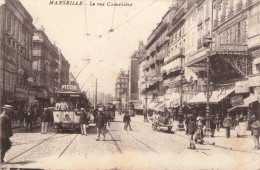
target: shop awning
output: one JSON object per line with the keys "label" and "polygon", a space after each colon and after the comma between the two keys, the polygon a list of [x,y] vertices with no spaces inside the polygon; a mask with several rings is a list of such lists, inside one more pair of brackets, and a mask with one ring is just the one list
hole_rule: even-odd
{"label": "shop awning", "polygon": [[[233,89],[228,89],[221,93],[220,91],[214,91],[212,92],[212,96],[210,97],[209,102],[212,104],[217,104],[219,102],[235,90]],[[206,94],[205,96],[204,92],[201,92],[199,93],[190,100],[186,102],[190,104],[197,103],[207,103]]]}
{"label": "shop awning", "polygon": [[164,101],[159,103],[155,106],[154,110],[155,109],[157,111],[164,111],[164,107],[166,106],[166,101]]}
{"label": "shop awning", "polygon": [[249,104],[254,102],[258,100],[257,99],[256,95],[255,95],[251,93],[250,93],[249,97],[245,98],[244,100],[244,104],[243,105],[239,105],[232,108],[228,109],[228,111],[231,111],[237,108],[244,108],[249,107]]}
{"label": "shop awning", "polygon": [[148,103],[148,107],[147,105],[148,109],[153,109],[154,110],[156,105],[159,103],[157,103],[151,102],[153,103]]}

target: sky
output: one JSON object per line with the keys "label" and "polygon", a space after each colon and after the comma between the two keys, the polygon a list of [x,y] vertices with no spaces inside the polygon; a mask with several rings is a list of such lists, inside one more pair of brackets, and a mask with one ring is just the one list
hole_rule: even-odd
{"label": "sky", "polygon": [[[85,5],[67,5],[49,5],[50,0],[20,0],[33,18],[33,23],[37,29],[43,26],[48,37],[54,43],[60,48],[64,56],[70,62],[70,71],[76,76],[87,62],[81,59],[90,59],[90,63],[85,68],[78,76],[77,80],[81,87],[86,82],[82,90],[92,93],[94,89],[96,78],[98,82],[98,91],[108,93],[114,95],[115,83],[118,74],[121,68],[126,71],[129,70],[130,59],[129,58],[138,48],[139,41],[146,43],[147,39],[172,4],[172,0],[144,0],[134,1],[136,0],[115,1],[118,3],[122,2],[132,4],[132,6],[122,6],[118,7],[108,6],[106,2],[116,2],[107,0],[93,0],[96,6],[90,6],[91,0],[87,0],[83,1]],[[105,6],[97,6],[97,3],[105,3]],[[112,28],[117,28],[111,33],[107,32]],[[98,35],[102,35],[101,39]],[[81,0],[74,0],[75,2]]]}

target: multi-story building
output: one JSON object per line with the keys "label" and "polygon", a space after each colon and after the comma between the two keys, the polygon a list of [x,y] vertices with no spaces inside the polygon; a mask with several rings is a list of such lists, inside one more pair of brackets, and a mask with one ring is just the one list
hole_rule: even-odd
{"label": "multi-story building", "polygon": [[[259,10],[260,0],[198,0],[194,1],[186,0],[182,1],[178,1],[172,7],[164,16],[156,28],[149,37],[146,46],[146,56],[141,59],[139,63],[139,67],[143,66],[143,72],[140,72],[139,87],[142,94],[141,98],[143,105],[145,102],[145,95],[148,94],[148,103],[155,102],[158,96],[164,96],[164,100],[170,100],[173,106],[177,106],[180,101],[184,102],[191,106],[196,105],[200,107],[197,113],[204,114],[208,96],[212,114],[216,114],[217,110],[221,111],[220,115],[224,116],[228,109],[234,114],[242,108],[242,112],[246,113],[248,108],[254,114],[259,113],[260,104],[256,100],[260,101],[260,85],[259,68],[260,59],[259,50],[260,45],[259,40],[260,36],[259,32]],[[160,58],[160,52],[163,46],[168,48],[162,60],[155,58]],[[206,95],[207,81],[209,84],[209,96]],[[163,88],[159,88],[162,81],[163,83]],[[158,79],[156,75],[160,75]]]}
{"label": "multi-story building", "polygon": [[30,91],[31,87],[35,75],[32,71],[32,48],[33,42],[32,40],[34,27],[32,23],[33,20],[31,16],[28,12],[20,2],[19,0],[9,0],[0,6],[0,49],[0,78],[1,104],[9,103],[14,105],[23,104],[28,104],[30,98],[32,103],[32,99],[36,92]]}
{"label": "multi-story building", "polygon": [[146,53],[144,57],[141,59],[141,63],[139,64],[143,65],[143,69],[142,80],[140,88],[141,88],[141,93],[146,97],[142,97],[142,101],[144,98],[150,106],[153,103],[157,103],[157,101],[161,99],[158,99],[165,94],[165,89],[163,85],[161,67],[162,67],[164,62],[164,58],[167,56],[168,46],[167,29],[170,21],[170,17],[172,14],[174,10],[170,8],[163,17],[162,20],[153,31],[149,37],[148,36],[147,43],[145,49],[146,49]]}
{"label": "multi-story building", "polygon": [[122,105],[118,107],[124,106],[122,107],[126,107],[126,105],[128,101],[129,95],[128,97],[129,85],[129,74],[122,70],[120,70],[120,74],[119,72],[116,82],[115,91],[115,98],[121,105],[122,103]]}
{"label": "multi-story building", "polygon": [[62,87],[60,86],[63,85],[69,84],[69,73],[70,65],[68,61],[67,61],[59,49],[59,74],[60,72],[58,81],[59,83],[58,88]]}
{"label": "multi-story building", "polygon": [[40,102],[49,102],[53,92],[54,92],[63,85],[69,84],[69,64],[62,54],[60,50],[57,46],[50,41],[48,37],[45,33],[45,29],[42,27],[34,31],[33,42],[33,69],[36,74],[34,86],[37,92],[36,95],[36,99]]}
{"label": "multi-story building", "polygon": [[[164,64],[162,69],[164,84],[166,91],[165,99],[170,101],[170,106],[177,106],[180,104],[181,92],[182,91],[181,86],[186,83],[186,79],[182,77],[185,73],[185,49],[187,41],[186,36],[186,29],[188,30],[192,28],[185,25],[185,22],[189,16],[187,12],[191,10],[195,3],[194,1],[178,1],[180,2],[173,6],[174,10],[174,13],[170,19],[170,23],[168,28],[168,32],[167,36],[169,37],[169,41],[167,57],[164,60]],[[184,102],[186,98],[183,98],[182,102]]]}
{"label": "multi-story building", "polygon": [[36,74],[35,83],[35,89],[37,90],[36,99],[40,101],[38,102],[44,102],[42,101],[48,102],[50,98],[52,93],[54,92],[56,87],[58,87],[59,71],[59,53],[58,48],[51,43],[48,37],[45,33],[44,31],[45,31],[43,27],[34,31],[33,44],[33,69]]}

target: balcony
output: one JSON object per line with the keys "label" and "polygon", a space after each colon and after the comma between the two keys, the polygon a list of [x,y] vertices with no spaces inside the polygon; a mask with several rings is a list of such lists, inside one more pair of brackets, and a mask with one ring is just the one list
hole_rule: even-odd
{"label": "balcony", "polygon": [[248,53],[248,47],[247,45],[239,44],[219,44],[216,48],[216,53],[221,54],[236,54],[247,55]]}
{"label": "balcony", "polygon": [[170,53],[165,59],[164,63],[168,63],[172,61],[176,58],[183,56],[184,52],[184,48],[182,47],[180,48],[178,48],[178,49],[171,52]]}
{"label": "balcony", "polygon": [[181,76],[182,75],[180,75],[175,77],[165,80],[164,79],[163,86],[172,87],[176,87],[180,84]]}
{"label": "balcony", "polygon": [[182,64],[181,60],[183,59],[180,58],[178,58],[172,61],[167,64],[166,64],[161,68],[162,72],[165,72],[166,74],[170,74],[168,73],[174,72],[178,70],[181,70]]}

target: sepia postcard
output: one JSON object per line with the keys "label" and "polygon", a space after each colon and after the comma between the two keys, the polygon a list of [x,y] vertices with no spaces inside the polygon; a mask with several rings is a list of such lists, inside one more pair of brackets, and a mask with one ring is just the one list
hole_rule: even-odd
{"label": "sepia postcard", "polygon": [[0,169],[6,170],[13,169],[149,169],[234,169],[260,169],[260,0],[0,0]]}

